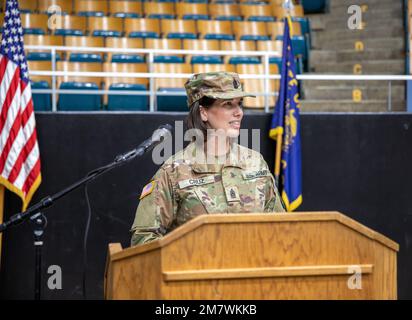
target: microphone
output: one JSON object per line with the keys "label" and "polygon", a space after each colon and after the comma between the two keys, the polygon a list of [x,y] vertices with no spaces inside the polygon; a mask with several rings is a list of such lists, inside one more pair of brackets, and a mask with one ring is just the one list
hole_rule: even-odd
{"label": "microphone", "polygon": [[153,132],[152,136],[144,141],[136,148],[130,151],[120,155],[115,158],[115,162],[120,162],[128,160],[137,156],[141,156],[146,152],[150,150],[155,146],[161,142],[162,136],[165,140],[168,136],[172,136],[173,128],[170,124],[161,125],[161,126]]}

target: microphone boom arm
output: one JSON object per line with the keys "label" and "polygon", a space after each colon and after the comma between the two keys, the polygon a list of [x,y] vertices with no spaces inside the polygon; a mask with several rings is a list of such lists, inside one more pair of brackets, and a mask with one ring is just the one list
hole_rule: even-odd
{"label": "microphone boom arm", "polygon": [[[149,138],[142,143],[136,148],[130,151],[115,157],[115,160],[107,165],[100,167],[90,172],[83,178],[69,186],[51,196],[47,196],[34,205],[30,207],[25,211],[20,213],[15,214],[9,218],[9,220],[1,224],[0,225],[0,234],[10,226],[17,225],[44,209],[53,205],[55,201],[63,197],[69,193],[99,176],[134,159],[139,156],[141,156],[155,145],[152,138]],[[166,125],[166,129],[165,132],[170,132],[171,125]]]}

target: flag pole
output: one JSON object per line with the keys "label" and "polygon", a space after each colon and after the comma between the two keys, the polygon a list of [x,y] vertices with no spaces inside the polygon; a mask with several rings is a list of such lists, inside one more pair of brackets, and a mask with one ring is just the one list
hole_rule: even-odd
{"label": "flag pole", "polygon": [[275,172],[274,170],[275,176],[275,180],[278,185],[279,185],[280,170],[281,160],[282,141],[282,132],[279,132],[276,136],[276,146],[275,165]]}

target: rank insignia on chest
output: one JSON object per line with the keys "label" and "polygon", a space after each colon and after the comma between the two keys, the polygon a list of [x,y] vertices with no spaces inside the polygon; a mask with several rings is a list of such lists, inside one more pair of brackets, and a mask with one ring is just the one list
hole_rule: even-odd
{"label": "rank insignia on chest", "polygon": [[150,194],[151,194],[155,187],[156,181],[152,181],[149,183],[144,187],[140,196],[140,200],[146,196]]}
{"label": "rank insignia on chest", "polygon": [[228,202],[236,202],[240,201],[239,192],[238,193],[238,188],[234,186],[230,187],[225,188],[226,197]]}

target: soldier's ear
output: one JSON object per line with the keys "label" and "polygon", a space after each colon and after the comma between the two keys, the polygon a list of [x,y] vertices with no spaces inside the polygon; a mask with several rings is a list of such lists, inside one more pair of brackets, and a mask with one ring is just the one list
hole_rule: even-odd
{"label": "soldier's ear", "polygon": [[199,105],[199,110],[201,118],[201,119],[203,122],[207,122],[208,120],[208,115],[207,108],[202,107],[204,106]]}

